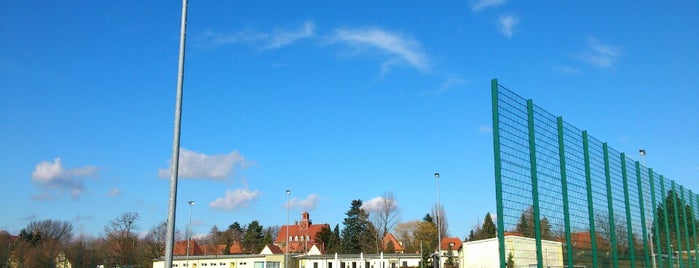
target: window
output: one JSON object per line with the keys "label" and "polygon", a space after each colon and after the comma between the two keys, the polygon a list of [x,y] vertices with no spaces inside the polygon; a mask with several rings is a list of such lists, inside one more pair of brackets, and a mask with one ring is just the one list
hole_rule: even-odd
{"label": "window", "polygon": [[299,239],[298,235],[297,237],[296,235],[294,238],[294,241],[298,241]]}
{"label": "window", "polygon": [[329,268],[333,268],[333,262],[330,262],[329,260],[327,267]]}
{"label": "window", "polygon": [[309,241],[310,239],[310,238],[307,234],[306,236],[306,241]]}
{"label": "window", "polygon": [[318,268],[318,263],[317,262],[313,262],[313,268]]}
{"label": "window", "polygon": [[407,261],[403,261],[402,263],[402,267],[407,267],[408,265],[407,266]]}
{"label": "window", "polygon": [[266,268],[280,268],[280,262],[266,262]]}
{"label": "window", "polygon": [[341,262],[340,264],[340,268],[345,268],[346,266],[345,262]]}
{"label": "window", "polygon": [[207,263],[202,263],[202,266],[207,266]]}
{"label": "window", "polygon": [[352,262],[351,268],[352,267],[353,268],[357,268],[357,263],[356,262]]}

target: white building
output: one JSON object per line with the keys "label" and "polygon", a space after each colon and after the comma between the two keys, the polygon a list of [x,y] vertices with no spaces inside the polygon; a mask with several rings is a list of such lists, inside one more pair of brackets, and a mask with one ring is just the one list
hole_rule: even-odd
{"label": "white building", "polygon": [[[462,267],[487,268],[500,267],[498,238],[487,239],[463,243],[463,250]],[[532,238],[511,235],[504,237],[505,241],[505,255],[507,260],[511,253],[515,268],[526,267],[537,267],[536,240]],[[559,242],[547,240],[541,240],[543,267],[563,267],[563,245]]]}

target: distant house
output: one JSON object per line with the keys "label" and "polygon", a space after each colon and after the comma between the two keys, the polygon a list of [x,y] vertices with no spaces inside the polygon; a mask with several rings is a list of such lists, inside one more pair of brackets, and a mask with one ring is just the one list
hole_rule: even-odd
{"label": "distant house", "polygon": [[404,253],[404,248],[401,242],[398,241],[395,237],[395,236],[390,233],[387,233],[384,237],[382,243],[383,249],[387,251],[389,244],[392,244],[393,250],[394,251],[389,253]]}
{"label": "distant house", "polygon": [[[316,242],[316,234],[324,227],[330,228],[329,224],[313,224],[311,220],[308,212],[302,212],[302,219],[293,225],[285,225],[281,227],[275,240],[274,239],[274,244],[280,247],[283,252],[294,253],[307,253],[314,245],[323,252],[325,252],[325,246]],[[287,245],[287,240],[288,242],[288,248]]]}
{"label": "distant house", "polygon": [[190,240],[189,245],[189,252],[187,252],[187,247],[188,243],[185,239],[184,241],[180,241],[176,242],[173,248],[173,255],[178,256],[182,256],[191,255],[189,256],[198,255],[204,255],[204,251],[202,249],[197,243],[195,240]]}

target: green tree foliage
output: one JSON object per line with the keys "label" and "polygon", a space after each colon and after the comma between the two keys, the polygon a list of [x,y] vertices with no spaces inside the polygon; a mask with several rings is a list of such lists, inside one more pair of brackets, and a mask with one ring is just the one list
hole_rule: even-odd
{"label": "green tree foliage", "polygon": [[431,217],[425,217],[423,221],[418,224],[417,228],[414,233],[413,241],[418,245],[418,248],[421,248],[422,258],[423,263],[427,263],[430,259],[429,256],[434,252],[436,252],[438,243],[437,234],[437,228],[436,224],[432,222],[426,220],[431,220]]}
{"label": "green tree foliage", "polygon": [[510,268],[514,268],[515,266],[514,256],[512,252],[511,251],[508,255],[507,262],[507,267]]}
{"label": "green tree foliage", "polygon": [[369,221],[367,213],[362,208],[362,200],[353,200],[350,209],[345,213],[346,217],[343,222],[344,227],[341,232],[342,236],[341,242],[342,246],[342,253],[357,254],[361,252],[368,253],[376,253],[376,245],[373,238],[376,229],[370,221]]}
{"label": "green tree foliage", "polygon": [[[655,242],[656,228],[660,228],[660,241],[662,250],[666,250],[668,246],[667,241],[666,226],[669,227],[670,235],[670,243],[677,249],[678,235],[682,240],[686,237],[694,237],[695,230],[691,228],[693,223],[699,226],[697,219],[695,219],[690,205],[689,205],[681,199],[677,192],[669,190],[663,202],[658,205],[656,209],[657,221],[652,224],[652,234]],[[684,224],[687,224],[688,228],[688,233],[684,233]],[[677,213],[679,222],[675,221],[675,213]],[[680,228],[678,231],[675,224],[679,224]],[[682,209],[683,209],[687,220],[683,217],[683,213]],[[695,249],[692,245],[690,249]],[[686,247],[684,243],[682,248]],[[665,215],[667,212],[667,220]]]}
{"label": "green tree foliage", "polygon": [[[523,235],[521,236],[535,238],[535,218],[533,206],[529,206],[529,208],[522,213],[516,227],[515,231]],[[546,217],[540,218],[541,239],[546,240],[550,240],[554,238],[551,231],[551,227],[549,221]]]}
{"label": "green tree foliage", "polygon": [[254,220],[247,226],[243,235],[242,243],[241,243],[244,253],[252,254],[260,252],[264,246],[264,239],[263,226],[260,225],[258,221]]}
{"label": "green tree foliage", "polygon": [[314,242],[320,245],[321,245],[322,249],[327,249],[329,246],[331,238],[333,234],[332,231],[329,226],[325,225],[315,234],[315,240]]}
{"label": "green tree foliage", "polygon": [[329,253],[340,253],[342,249],[342,243],[339,226],[340,225],[336,225],[333,230],[327,246],[326,247],[326,251]]}
{"label": "green tree foliage", "polygon": [[478,225],[473,229],[471,230],[467,239],[469,241],[483,240],[484,239],[495,238],[497,234],[497,230],[495,224],[492,219],[490,213],[487,213],[484,218],[482,225]]}

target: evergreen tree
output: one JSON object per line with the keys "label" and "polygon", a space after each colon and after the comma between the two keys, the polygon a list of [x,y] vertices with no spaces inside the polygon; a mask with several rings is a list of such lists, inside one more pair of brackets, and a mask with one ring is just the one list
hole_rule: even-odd
{"label": "evergreen tree", "polygon": [[339,225],[336,225],[333,230],[328,242],[327,248],[327,252],[330,253],[340,253],[342,249],[342,243],[340,233]]}
{"label": "evergreen tree", "polygon": [[[520,233],[522,236],[534,238],[535,236],[535,218],[533,206],[529,206],[529,208],[522,213],[518,222],[516,226],[516,232]],[[540,222],[541,239],[548,240],[553,239],[553,235],[551,231],[551,227],[549,221],[546,217],[542,217],[539,222]]]}
{"label": "evergreen tree", "polygon": [[325,250],[329,248],[330,242],[331,239],[333,234],[332,231],[329,226],[325,225],[315,234],[315,243],[319,244],[322,250]]}
{"label": "evergreen tree", "polygon": [[362,204],[362,200],[353,200],[350,208],[346,213],[346,217],[343,222],[344,226],[342,230],[342,237],[341,241],[342,247],[342,253],[357,254],[361,252],[370,253],[374,253],[376,248],[374,244],[372,231],[375,229],[369,220],[366,212],[361,208]]}
{"label": "evergreen tree", "polygon": [[264,240],[263,228],[257,220],[253,220],[247,227],[245,232],[243,236],[242,242],[241,244],[244,252],[249,254],[258,253],[261,251],[264,246]]}
{"label": "evergreen tree", "polygon": [[497,234],[497,229],[494,222],[493,221],[491,216],[490,213],[487,213],[484,219],[483,225],[482,228],[482,235],[483,239],[495,238]]}
{"label": "evergreen tree", "polygon": [[[677,249],[678,237],[694,237],[695,232],[692,228],[688,228],[688,233],[685,234],[683,226],[693,226],[693,220],[695,225],[699,226],[699,222],[694,217],[691,207],[681,199],[677,192],[669,190],[663,202],[658,205],[656,209],[656,213],[658,221],[653,223],[652,227],[652,233],[654,240],[659,239],[663,250],[667,250],[667,235],[665,231],[666,226],[669,226],[670,235],[669,239],[671,244]],[[655,235],[656,233],[655,228],[659,228],[660,237],[658,239]],[[675,213],[677,213],[679,222],[675,222]],[[683,209],[686,214],[687,220],[683,217]],[[678,231],[675,224],[679,224],[680,228]],[[694,246],[690,246],[690,250],[694,249]],[[666,220],[665,214],[667,214],[667,218]]]}

